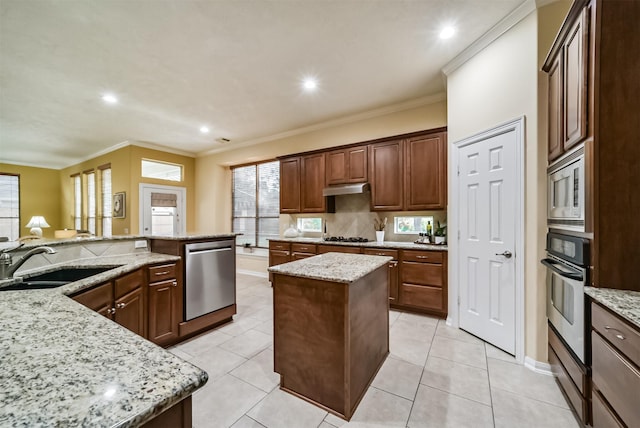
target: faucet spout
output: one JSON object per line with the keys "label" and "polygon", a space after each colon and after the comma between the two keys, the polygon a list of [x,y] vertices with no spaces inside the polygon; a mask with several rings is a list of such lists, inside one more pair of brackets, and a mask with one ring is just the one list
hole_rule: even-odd
{"label": "faucet spout", "polygon": [[14,263],[12,263],[12,257],[6,252],[0,253],[0,279],[7,279],[12,278],[15,272],[30,258],[34,255],[42,253],[53,254],[57,252],[53,248],[46,246],[39,246],[28,251]]}

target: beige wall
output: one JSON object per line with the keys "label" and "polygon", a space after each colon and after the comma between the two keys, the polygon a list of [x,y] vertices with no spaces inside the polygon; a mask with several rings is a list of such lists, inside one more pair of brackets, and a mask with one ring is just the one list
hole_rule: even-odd
{"label": "beige wall", "polygon": [[59,171],[54,169],[41,168],[6,164],[0,164],[0,172],[12,174],[18,174],[20,177],[20,218],[19,222],[20,226],[19,236],[29,235],[29,228],[25,228],[25,226],[33,215],[43,215],[51,228],[43,228],[43,237],[48,238],[53,238],[54,230],[63,228],[63,221],[61,217],[61,208],[62,204],[60,196],[61,191],[59,178]]}
{"label": "beige wall", "polygon": [[196,215],[197,231],[204,233],[227,232],[231,230],[231,176],[229,165],[235,165],[263,160],[273,159],[278,156],[348,144],[411,132],[447,126],[446,103],[442,101],[436,103],[372,118],[362,120],[256,145],[202,157],[196,158],[196,188],[198,204]]}
{"label": "beige wall", "polygon": [[[525,256],[525,355],[537,361],[547,361],[545,298],[545,273],[539,261],[544,256],[546,225],[546,189],[545,184],[546,170],[546,76],[539,71],[541,53],[547,51],[563,19],[568,7],[568,2],[559,2],[532,13],[478,54],[448,76],[447,84],[448,124],[448,140],[452,143],[525,115]],[[545,87],[539,90],[540,81]]]}

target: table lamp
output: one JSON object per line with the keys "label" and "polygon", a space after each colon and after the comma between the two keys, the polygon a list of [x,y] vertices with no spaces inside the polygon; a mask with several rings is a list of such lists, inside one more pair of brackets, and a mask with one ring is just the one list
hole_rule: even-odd
{"label": "table lamp", "polygon": [[29,222],[25,227],[31,228],[30,231],[31,234],[42,238],[42,228],[45,227],[45,228],[50,227],[43,216],[32,216]]}

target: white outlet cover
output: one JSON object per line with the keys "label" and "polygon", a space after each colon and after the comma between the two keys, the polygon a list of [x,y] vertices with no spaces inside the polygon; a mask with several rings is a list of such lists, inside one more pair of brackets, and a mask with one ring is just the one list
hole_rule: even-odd
{"label": "white outlet cover", "polygon": [[139,240],[135,241],[134,247],[137,249],[140,248],[147,248],[147,241],[145,240]]}

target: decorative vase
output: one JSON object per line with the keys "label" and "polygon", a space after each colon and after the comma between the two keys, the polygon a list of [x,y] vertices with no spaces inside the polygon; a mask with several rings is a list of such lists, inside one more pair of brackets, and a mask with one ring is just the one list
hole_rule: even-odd
{"label": "decorative vase", "polygon": [[435,236],[435,244],[443,244],[445,241],[445,237],[443,236]]}
{"label": "decorative vase", "polygon": [[377,243],[383,243],[384,239],[385,231],[376,231],[376,239]]}

